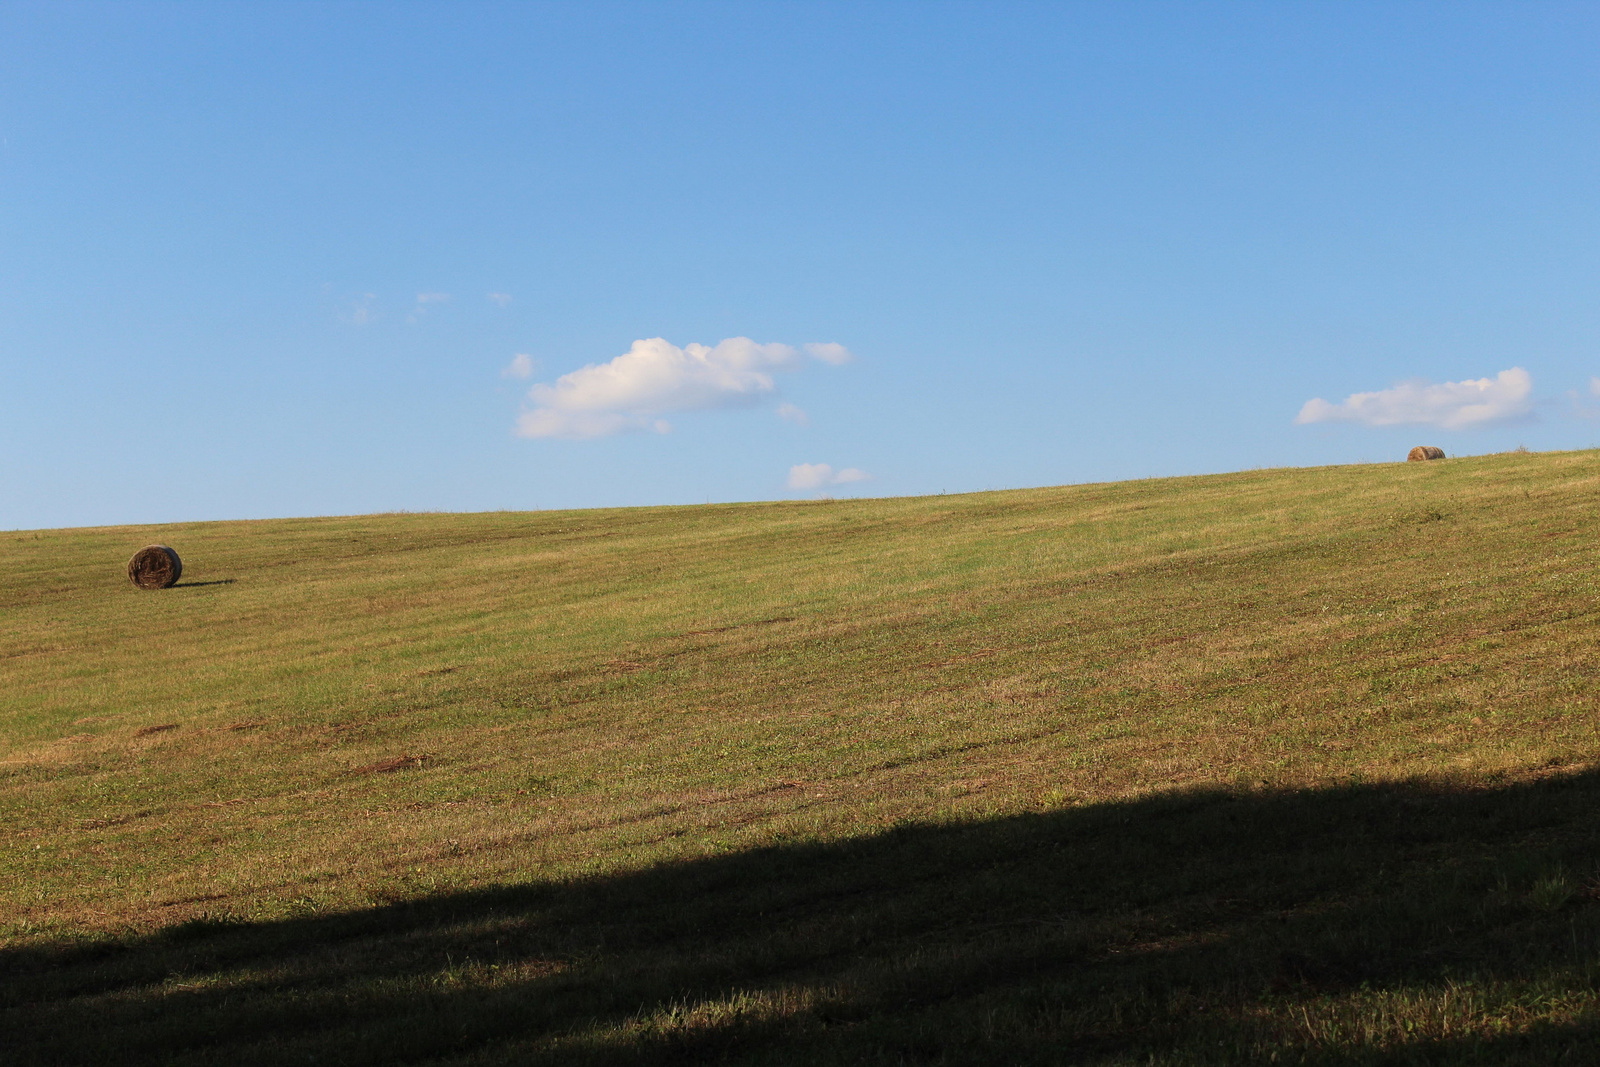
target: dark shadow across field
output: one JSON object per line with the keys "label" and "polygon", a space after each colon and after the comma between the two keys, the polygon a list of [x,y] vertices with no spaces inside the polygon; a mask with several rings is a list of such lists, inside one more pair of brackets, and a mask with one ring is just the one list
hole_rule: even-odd
{"label": "dark shadow across field", "polygon": [[1594,886],[1600,839],[1600,774],[1588,772],[1483,788],[1421,783],[1286,792],[1194,793],[958,825],[906,826],[844,843],[777,846],[612,877],[439,896],[348,913],[262,923],[191,923],[150,937],[14,949],[0,954],[0,1060],[28,1063],[760,1062],[775,1063],[1587,1063],[1599,1057],[1600,905]]}
{"label": "dark shadow across field", "polygon": [[203,581],[178,582],[173,584],[170,588],[190,588],[219,585],[235,584],[237,579],[222,579]]}

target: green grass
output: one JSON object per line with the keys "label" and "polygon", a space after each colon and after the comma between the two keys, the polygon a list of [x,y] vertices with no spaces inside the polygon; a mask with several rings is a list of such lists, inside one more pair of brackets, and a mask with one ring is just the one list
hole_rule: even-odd
{"label": "green grass", "polygon": [[[1600,706],[1599,453],[1573,452],[1229,475],[932,498],[486,515],[403,515],[0,534],[0,1057],[26,1062],[950,1062],[1216,1063],[1585,1062],[1600,1031]],[[150,542],[171,543],[185,558],[184,584],[156,594],[133,589],[121,572],[128,555]]]}

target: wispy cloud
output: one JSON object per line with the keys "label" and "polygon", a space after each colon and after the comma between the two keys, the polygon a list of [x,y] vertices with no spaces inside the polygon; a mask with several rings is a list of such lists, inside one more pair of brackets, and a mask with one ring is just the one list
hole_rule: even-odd
{"label": "wispy cloud", "polygon": [[1590,377],[1586,394],[1581,394],[1576,390],[1566,390],[1565,395],[1570,404],[1569,413],[1578,418],[1586,420],[1600,419],[1600,405],[1590,402],[1587,397],[1600,398],[1600,377]]}
{"label": "wispy cloud", "polygon": [[[589,439],[630,431],[670,432],[671,427],[661,416],[669,413],[751,406],[776,392],[775,372],[797,369],[805,361],[799,350],[784,344],[760,344],[744,336],[726,339],[713,346],[690,344],[680,348],[659,337],[634,341],[629,351],[603,364],[592,364],[532,388],[528,395],[534,406],[519,416],[517,434],[532,438]],[[836,364],[835,344],[817,358]]]}
{"label": "wispy cloud", "polygon": [[527,354],[520,353],[515,355],[508,365],[501,372],[501,376],[507,378],[526,379],[532,376],[535,366],[535,361]]}
{"label": "wispy cloud", "polygon": [[491,292],[487,294],[487,299],[494,303],[501,308],[509,306],[513,302],[513,298],[510,294],[498,292]]}
{"label": "wispy cloud", "polygon": [[1353,394],[1337,405],[1318,398],[1305,402],[1295,421],[1299,424],[1335,421],[1356,422],[1371,426],[1426,425],[1447,429],[1465,429],[1528,418],[1533,411],[1531,376],[1522,367],[1512,367],[1491,378],[1439,383],[1407,381],[1385,390]]}
{"label": "wispy cloud", "polygon": [[809,416],[803,409],[791,403],[786,402],[779,405],[776,410],[776,414],[783,420],[801,426],[809,426]]}
{"label": "wispy cloud", "polygon": [[787,480],[788,488],[796,490],[809,490],[869,480],[872,476],[861,469],[850,467],[838,470],[825,463],[816,464],[802,463],[790,468]]}
{"label": "wispy cloud", "polygon": [[846,347],[839,343],[808,343],[803,346],[806,353],[819,360],[835,365],[841,365],[853,361],[855,357]]}
{"label": "wispy cloud", "polygon": [[416,302],[405,320],[409,323],[416,323],[429,310],[434,306],[446,303],[452,299],[451,294],[442,292],[419,292],[416,296]]}
{"label": "wispy cloud", "polygon": [[364,293],[357,297],[347,313],[341,316],[344,321],[357,326],[363,326],[375,321],[378,315],[375,305],[377,298],[375,293]]}

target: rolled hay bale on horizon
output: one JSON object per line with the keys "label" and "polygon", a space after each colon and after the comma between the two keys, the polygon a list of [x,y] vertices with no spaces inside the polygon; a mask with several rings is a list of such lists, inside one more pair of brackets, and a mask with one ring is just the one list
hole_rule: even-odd
{"label": "rolled hay bale on horizon", "polygon": [[170,547],[163,545],[151,545],[140,550],[128,561],[128,578],[139,588],[152,590],[172,587],[179,579],[182,572],[182,563],[177,553]]}
{"label": "rolled hay bale on horizon", "polygon": [[1444,451],[1440,448],[1433,446],[1423,446],[1419,445],[1411,449],[1407,458],[1407,462],[1428,461],[1446,458]]}

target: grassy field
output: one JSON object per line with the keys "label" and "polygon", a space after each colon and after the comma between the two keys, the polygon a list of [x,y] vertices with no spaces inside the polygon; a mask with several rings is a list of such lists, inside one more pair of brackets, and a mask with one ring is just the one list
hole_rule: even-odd
{"label": "grassy field", "polygon": [[[1158,1063],[1594,1063],[1600,1039],[1600,452],[1575,452],[1238,474],[944,497],[568,512],[385,516],[0,533],[0,1059],[23,1063]],[[128,555],[154,541],[175,546],[186,562],[178,588],[142,593],[122,573]]]}

